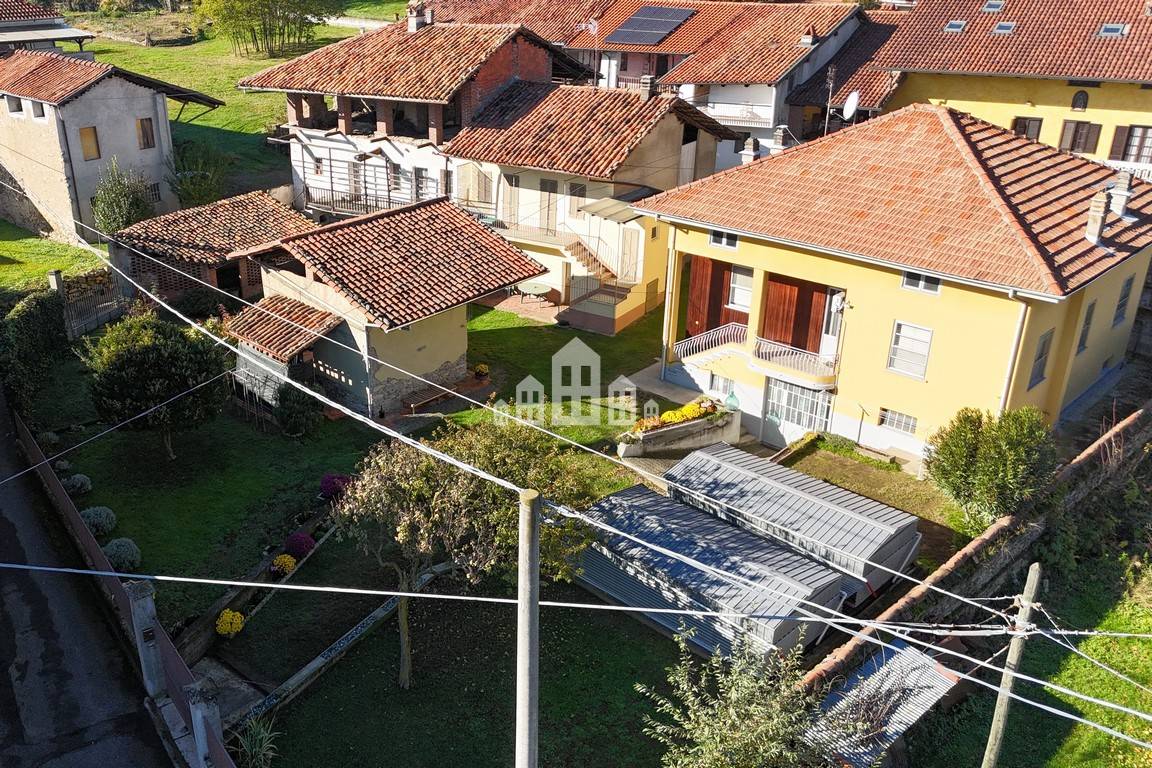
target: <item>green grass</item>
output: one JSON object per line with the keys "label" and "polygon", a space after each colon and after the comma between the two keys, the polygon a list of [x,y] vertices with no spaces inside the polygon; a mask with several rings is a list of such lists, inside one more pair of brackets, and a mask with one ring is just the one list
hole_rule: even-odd
{"label": "green grass", "polygon": [[[1084,725],[1077,724],[1015,701],[1010,711],[1000,768],[1132,768],[1149,765],[1149,753]],[[1041,596],[1043,603],[1067,626],[1142,633],[1152,632],[1152,578],[1144,577],[1129,594],[1124,591],[1124,570],[1115,560],[1081,565],[1080,579],[1073,585]],[[953,711],[931,715],[910,733],[911,763],[919,768],[946,768],[979,764],[991,720],[994,698],[990,690],[983,689]],[[1152,711],[1152,697],[1045,639],[1036,636],[1027,642],[1021,672],[1050,680],[1069,688],[1143,711]],[[1074,640],[1083,651],[1146,685],[1152,683],[1152,648],[1143,640],[1098,637]],[[1060,694],[1054,694],[1027,683],[1018,683],[1017,692],[1033,700],[1062,709],[1145,740],[1152,740],[1152,724]]]}
{"label": "green grass", "polygon": [[[303,50],[282,58],[250,57],[235,53],[227,38],[214,36],[190,45],[167,47],[149,47],[97,38],[85,47],[100,61],[211,95],[225,101],[225,106],[208,112],[196,105],[186,106],[179,121],[173,124],[173,140],[198,140],[217,146],[231,157],[230,191],[234,193],[286,183],[289,178],[288,158],[266,144],[264,134],[268,127],[286,120],[284,95],[277,93],[248,93],[237,90],[236,85],[242,77],[299,55]],[[319,27],[310,48],[318,47],[357,33],[356,29]],[[179,103],[169,102],[170,115],[174,121],[181,108]]]}
{"label": "green grass", "polygon": [[83,250],[41,237],[4,221],[0,221],[0,315],[4,314],[22,296],[31,290],[47,288],[47,274],[54,269],[73,274],[86,271],[99,265],[99,260],[93,255]]}
{"label": "green grass", "polygon": [[406,2],[402,0],[355,0],[345,7],[344,15],[351,17],[392,21],[398,13],[402,19],[406,12]]}
{"label": "green grass", "polygon": [[[354,768],[392,764],[400,755],[406,768],[435,768],[466,765],[470,768],[504,768],[513,762],[515,633],[514,607],[416,599],[412,608],[414,671],[412,689],[403,692],[396,685],[397,638],[394,621],[377,628],[313,686],[277,716],[279,768],[312,768],[321,764]],[[673,643],[622,614],[546,608],[541,611],[541,682],[540,763],[551,768],[657,768],[662,749],[642,732],[642,717],[649,707],[632,686],[637,682],[660,685],[677,652]],[[586,602],[594,598],[574,586],[560,585],[544,589],[545,598]],[[461,592],[461,585],[438,581],[440,590]]]}

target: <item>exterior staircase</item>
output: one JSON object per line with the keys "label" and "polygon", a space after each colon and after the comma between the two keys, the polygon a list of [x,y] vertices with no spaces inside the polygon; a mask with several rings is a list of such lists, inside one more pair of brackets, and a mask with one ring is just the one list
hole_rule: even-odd
{"label": "exterior staircase", "polygon": [[564,250],[588,270],[588,274],[602,282],[615,281],[617,276],[605,265],[599,260],[594,252],[585,245],[579,237],[573,236],[564,243]]}

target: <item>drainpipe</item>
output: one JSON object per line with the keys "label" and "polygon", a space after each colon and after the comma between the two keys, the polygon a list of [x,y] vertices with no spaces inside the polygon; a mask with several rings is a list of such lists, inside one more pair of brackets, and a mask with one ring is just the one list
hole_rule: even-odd
{"label": "drainpipe", "polygon": [[998,413],[1003,414],[1006,410],[1015,371],[1019,358],[1019,349],[1030,305],[1018,298],[1015,289],[1009,291],[1009,298],[1016,300],[1020,303],[1020,312],[1012,346],[1009,353],[1007,370],[1000,400]]}
{"label": "drainpipe", "polygon": [[369,353],[371,324],[365,322],[364,329],[365,336],[364,339],[363,358],[366,375],[366,383],[365,387],[367,414],[370,419],[375,419],[372,392],[372,386],[373,378]]}
{"label": "drainpipe", "polygon": [[[73,218],[78,221],[83,221],[79,200],[78,179],[75,169],[65,121],[61,112],[61,108],[58,106],[53,108],[58,128],[58,133],[61,143],[65,172],[65,178],[69,188],[69,195]],[[87,243],[88,239],[81,234],[81,229],[75,223],[67,224],[75,234]]]}
{"label": "drainpipe", "polygon": [[[666,297],[664,311],[662,340],[660,378],[663,382],[666,378],[667,365],[673,342],[671,338],[674,308],[672,299],[674,295],[678,304],[681,297],[673,291],[677,260],[675,247],[676,237],[676,227],[669,225],[668,260],[666,271],[665,293]],[[657,224],[661,220],[656,217]]]}

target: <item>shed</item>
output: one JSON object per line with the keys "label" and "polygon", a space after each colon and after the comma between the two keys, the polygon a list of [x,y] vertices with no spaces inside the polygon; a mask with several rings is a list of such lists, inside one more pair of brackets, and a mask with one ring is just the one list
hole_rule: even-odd
{"label": "shed", "polygon": [[673,496],[743,527],[784,540],[862,580],[854,600],[860,601],[892,579],[892,573],[869,563],[875,563],[900,572],[917,554],[921,538],[917,527],[918,517],[720,442],[689,454],[664,474]]}
{"label": "shed", "polygon": [[[639,485],[606,497],[586,512],[590,517],[643,540],[762,585],[759,589],[735,583],[615,534],[604,534],[584,554],[580,579],[587,588],[622,604],[653,608],[678,608],[801,618],[818,609],[803,600],[835,610],[843,600],[841,574],[790,547],[757,535]],[[723,617],[686,617],[674,614],[643,613],[650,621],[677,633],[682,623],[696,631],[690,640],[702,650],[728,653],[738,630],[745,630],[765,647],[789,648],[798,642],[803,622],[784,619],[731,619]],[[807,641],[817,640],[825,630],[823,625],[804,630]]]}
{"label": "shed", "polygon": [[[952,689],[959,679],[955,673],[940,664],[928,654],[898,639],[888,643],[894,648],[882,648],[833,687],[821,704],[821,714],[808,732],[809,741],[834,753],[838,765],[854,768],[870,768]],[[865,728],[846,729],[840,726],[849,712],[849,720],[865,724]]]}

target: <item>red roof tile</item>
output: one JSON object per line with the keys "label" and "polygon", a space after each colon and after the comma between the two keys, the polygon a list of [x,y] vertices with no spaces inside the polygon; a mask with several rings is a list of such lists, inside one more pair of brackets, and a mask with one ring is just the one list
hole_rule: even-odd
{"label": "red roof tile", "polygon": [[877,260],[897,266],[1056,296],[1068,294],[1152,243],[1152,185],[1135,181],[1129,209],[1134,218],[1122,221],[1111,215],[1102,245],[1091,244],[1084,235],[1090,198],[1116,177],[1116,170],[1033,142],[993,125],[943,107],[917,104],[757,161],[653,197],[636,206],[644,211],[829,251]]}
{"label": "red roof tile", "polygon": [[428,5],[435,10],[437,22],[521,24],[530,29],[545,39],[557,43],[565,43],[579,34],[578,26],[596,17],[613,0],[578,0],[574,2],[558,2],[554,0],[527,0],[523,2],[509,2],[505,0],[434,0]]}
{"label": "red roof tile", "polygon": [[221,101],[208,96],[106,64],[52,52],[18,49],[0,59],[0,92],[57,105],[76,97],[105,77],[115,76],[168,95],[177,100],[194,102],[213,107],[223,105]]}
{"label": "red roof tile", "polygon": [[545,273],[544,268],[443,197],[403,207],[337,222],[269,245],[261,251],[271,254],[286,252],[308,266],[325,282],[362,309],[370,321],[388,328],[408,324]]}
{"label": "red roof tile", "polygon": [[298,353],[310,347],[323,335],[334,329],[344,321],[340,316],[283,295],[275,295],[261,299],[254,307],[247,308],[227,323],[227,329],[231,335],[262,353],[282,363],[287,363]]}
{"label": "red roof tile", "polygon": [[516,25],[470,24],[431,24],[409,34],[405,23],[396,23],[340,41],[242,79],[239,83],[240,88],[418,100],[445,103],[503,46],[520,36],[532,43],[548,48],[554,57],[569,58],[535,33]]}
{"label": "red roof tile", "polygon": [[[617,0],[608,6],[598,18],[598,34],[594,36],[586,31],[578,32],[568,43],[569,47],[581,49],[682,54],[694,53],[707,40],[733,22],[748,8],[749,4],[738,2],[719,2],[708,0]],[[627,45],[605,42],[607,37],[641,8],[652,6],[693,9],[695,13],[665,38],[655,45]]]}
{"label": "red roof tile", "polygon": [[788,104],[823,106],[828,104],[827,72],[830,66],[834,66],[836,74],[831,102],[832,107],[842,107],[849,94],[854,91],[859,92],[859,108],[873,110],[882,108],[898,85],[898,74],[872,66],[872,62],[877,52],[894,34],[900,22],[908,18],[906,11],[868,11],[862,18],[860,27],[829,62],[788,96]]}
{"label": "red roof tile", "polygon": [[[995,74],[1077,79],[1152,82],[1152,15],[1147,14],[1145,0],[1081,0],[1071,5],[1063,0],[1007,0],[1001,12],[983,12],[983,0],[919,0],[897,33],[877,57],[877,65],[904,71],[948,72],[991,75]],[[1103,24],[1123,24],[1128,26],[1127,35],[1111,38],[1099,35]],[[1016,22],[1011,34],[992,34],[992,30],[998,22]],[[952,20],[967,22],[962,32],[944,32],[945,25]]]}
{"label": "red roof tile", "polygon": [[0,0],[0,22],[25,21],[35,21],[60,18],[60,13],[50,4],[43,5],[25,0]]}
{"label": "red roof tile", "polygon": [[116,233],[114,239],[155,256],[208,265],[223,263],[235,252],[314,229],[316,225],[309,218],[279,202],[265,192],[258,191],[225,199],[202,206],[180,210],[142,221]]}
{"label": "red roof tile", "polygon": [[722,138],[733,138],[735,134],[679,98],[663,94],[647,99],[638,90],[600,88],[592,86],[557,86],[549,84],[519,82],[508,87],[450,142],[446,152],[456,157],[513,166],[563,172],[599,179],[609,179],[626,161],[629,155],[666,114],[674,113],[683,121]]}
{"label": "red roof tile", "polygon": [[743,3],[743,10],[729,25],[699,46],[697,52],[675,67],[660,80],[664,83],[723,84],[761,84],[776,83],[814,49],[800,44],[801,36],[814,29],[820,38],[829,34],[856,13],[858,6],[851,3]]}

